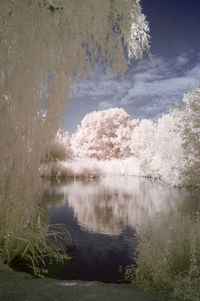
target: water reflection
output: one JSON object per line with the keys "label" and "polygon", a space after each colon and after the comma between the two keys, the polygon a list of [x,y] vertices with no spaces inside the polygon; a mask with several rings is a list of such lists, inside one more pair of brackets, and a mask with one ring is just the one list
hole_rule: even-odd
{"label": "water reflection", "polygon": [[68,205],[73,211],[74,216],[81,228],[91,232],[110,235],[119,235],[127,225],[133,228],[138,225],[140,226],[147,224],[157,213],[166,213],[172,210],[176,210],[181,207],[182,200],[186,198],[187,192],[183,190],[179,190],[156,182],[150,179],[130,177],[106,177],[98,180],[84,181],[73,181],[63,184],[58,185],[46,186],[45,193],[48,199],[48,203],[49,207]]}
{"label": "water reflection", "polygon": [[[69,265],[49,267],[49,276],[58,278],[67,279],[97,280],[107,282],[120,282],[124,275],[120,276],[118,272],[120,265],[124,269],[126,266],[134,263],[133,255],[136,247],[138,244],[136,232],[140,235],[140,230],[149,230],[156,235],[155,242],[166,237],[166,232],[162,232],[161,229],[168,229],[170,225],[168,222],[168,217],[183,213],[191,214],[196,211],[200,203],[197,199],[198,193],[181,190],[156,182],[150,179],[129,177],[106,177],[101,179],[82,181],[72,180],[65,183],[46,185],[44,193],[44,200],[48,208],[49,220],[49,224],[64,224],[68,226],[72,239],[72,243],[76,246],[76,250],[71,253],[72,259]],[[161,227],[160,221],[166,221],[164,227]],[[149,252],[148,262],[151,257],[151,252]],[[158,238],[156,233],[161,233]]]}

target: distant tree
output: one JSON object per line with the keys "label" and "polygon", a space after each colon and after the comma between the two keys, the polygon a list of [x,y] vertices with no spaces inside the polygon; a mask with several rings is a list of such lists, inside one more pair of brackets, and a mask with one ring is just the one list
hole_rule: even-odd
{"label": "distant tree", "polygon": [[72,135],[72,146],[75,156],[80,157],[94,157],[100,159],[123,158],[131,155],[130,143],[131,139],[131,135],[133,130],[137,124],[137,121],[131,121],[129,115],[121,108],[113,108],[107,110],[89,113],[83,119],[76,133]]}
{"label": "distant tree", "polygon": [[183,155],[182,141],[183,142],[179,128],[179,122],[180,124],[179,118],[180,116],[178,110],[173,110],[171,113],[163,115],[163,117],[159,119],[157,124],[155,133],[153,141],[153,153],[154,153],[151,164],[151,167],[153,175],[160,178],[166,182],[173,185],[181,185],[183,179],[180,172],[181,168],[185,163]]}
{"label": "distant tree", "polygon": [[178,106],[178,111],[180,116],[179,121],[178,127],[181,137],[183,141],[182,146],[184,153],[184,158],[185,164],[181,168],[181,174],[183,181],[185,185],[189,185],[200,186],[200,83],[199,83],[185,94],[183,98],[182,104]]}
{"label": "distant tree", "polygon": [[131,150],[133,155],[139,162],[140,163],[141,175],[151,175],[152,171],[151,168],[151,164],[154,154],[154,139],[156,128],[156,126],[153,121],[145,119],[143,119],[135,129],[132,133],[131,140]]}
{"label": "distant tree", "polygon": [[116,137],[114,140],[115,149],[118,150],[117,153],[118,154],[117,157],[122,159],[125,158],[132,156],[133,154],[131,147],[131,144],[132,134],[138,126],[139,122],[137,119],[132,119],[134,120],[129,120],[127,123],[125,122],[121,124],[120,125],[117,129],[116,133]]}
{"label": "distant tree", "polygon": [[183,98],[182,103],[172,110],[172,112],[163,116],[158,122],[153,144],[154,146],[154,154],[152,162],[154,173],[170,184],[184,186],[200,186],[200,111],[200,85],[198,84],[185,94]]}

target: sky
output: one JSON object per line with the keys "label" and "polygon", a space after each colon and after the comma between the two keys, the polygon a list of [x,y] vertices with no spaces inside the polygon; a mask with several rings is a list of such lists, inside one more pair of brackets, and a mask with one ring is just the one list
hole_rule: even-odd
{"label": "sky", "polygon": [[103,110],[115,107],[123,108],[130,115],[131,119],[151,119],[156,122],[162,115],[168,113],[175,103],[180,103],[185,93],[196,84],[200,76],[200,0],[141,0],[141,6],[149,24],[151,40],[150,41],[151,51],[156,66],[152,68],[152,64],[147,56],[130,64],[122,82],[118,79],[112,79],[108,77],[102,67],[99,66],[95,73],[96,79],[87,81],[86,83],[80,82],[75,86],[75,94],[68,105],[65,117],[65,124],[64,129],[71,134],[76,131],[78,125],[86,114],[93,111]]}

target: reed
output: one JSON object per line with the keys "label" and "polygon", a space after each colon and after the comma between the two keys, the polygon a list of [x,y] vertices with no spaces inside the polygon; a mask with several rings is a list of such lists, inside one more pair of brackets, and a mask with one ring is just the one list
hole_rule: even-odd
{"label": "reed", "polygon": [[13,266],[13,263],[17,261],[25,265],[24,269],[29,271],[36,276],[41,276],[47,273],[46,267],[46,263],[52,261],[62,262],[69,259],[66,250],[66,246],[70,244],[70,234],[64,226],[53,225],[49,230],[47,213],[40,203],[20,203],[11,198],[11,197],[7,199],[0,197],[0,269],[3,270],[8,266]]}
{"label": "reed", "polygon": [[200,292],[200,214],[198,213],[192,216],[179,213],[172,213],[171,215],[159,216],[149,225],[147,229],[138,232],[138,238],[139,242],[137,247],[136,268],[132,267],[127,267],[126,276],[132,279],[132,283],[137,286],[146,290],[151,290],[172,291],[171,297],[175,299],[195,301],[199,300]]}
{"label": "reed", "polygon": [[40,168],[40,173],[42,177],[50,178],[54,177],[61,178],[95,178],[99,177],[102,173],[98,165],[98,161],[87,159],[89,160],[79,161],[66,161],[54,162],[50,162],[47,164],[43,164]]}

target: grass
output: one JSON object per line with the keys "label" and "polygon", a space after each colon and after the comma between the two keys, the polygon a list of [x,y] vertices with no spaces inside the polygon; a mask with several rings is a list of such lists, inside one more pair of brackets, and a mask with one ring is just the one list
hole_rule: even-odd
{"label": "grass", "polygon": [[70,245],[70,236],[66,228],[59,226],[55,226],[49,229],[47,212],[38,203],[20,203],[11,198],[7,199],[0,197],[0,270],[5,270],[9,266],[13,266],[16,262],[20,262],[26,265],[25,270],[28,270],[36,276],[41,276],[47,272],[46,267],[46,262],[53,261],[62,262],[70,259],[66,251],[66,245]]}
{"label": "grass", "polygon": [[180,300],[195,301],[199,300],[200,292],[200,217],[199,212],[192,216],[179,213],[170,213],[172,214],[159,216],[144,231],[138,232],[138,238],[139,242],[137,247],[136,268],[132,267],[128,267],[126,273],[127,278],[132,278],[132,283],[138,287],[147,290],[172,291],[171,298]]}
{"label": "grass", "polygon": [[41,176],[49,178],[53,177],[62,178],[96,178],[100,176],[102,174],[100,169],[97,164],[97,161],[91,160],[86,160],[82,161],[69,161],[51,162],[47,164],[43,164],[40,169],[40,172]]}

